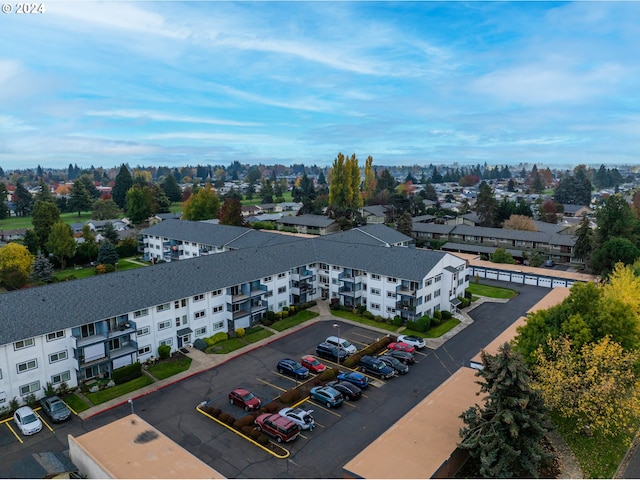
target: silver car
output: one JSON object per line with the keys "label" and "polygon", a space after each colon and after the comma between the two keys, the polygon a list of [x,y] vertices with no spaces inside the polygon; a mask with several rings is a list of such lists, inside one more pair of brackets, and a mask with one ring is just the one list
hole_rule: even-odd
{"label": "silver car", "polygon": [[307,429],[311,431],[314,427],[315,423],[314,419],[312,415],[313,410],[306,410],[299,408],[285,408],[279,411],[280,415],[289,419],[295,423],[303,430]]}
{"label": "silver car", "polygon": [[14,423],[24,435],[32,435],[39,432],[42,428],[43,425],[40,419],[31,408],[27,406],[24,406],[17,409],[14,414]]}

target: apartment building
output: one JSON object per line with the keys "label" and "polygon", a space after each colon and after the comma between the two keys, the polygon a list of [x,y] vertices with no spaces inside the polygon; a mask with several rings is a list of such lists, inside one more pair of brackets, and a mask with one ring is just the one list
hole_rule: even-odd
{"label": "apartment building", "polygon": [[[353,306],[364,305],[372,313],[387,317],[398,315],[408,321],[437,310],[453,310],[452,302],[468,285],[468,266],[465,260],[448,253],[394,246],[360,231],[349,235],[306,239],[284,236],[274,245],[253,246],[127,271],[6,293],[0,298],[0,316],[4,327],[0,332],[0,407],[5,407],[14,397],[20,400],[29,395],[42,396],[48,382],[56,386],[65,381],[71,388],[90,379],[110,376],[113,369],[155,356],[160,345],[169,345],[173,351],[200,338],[256,324],[268,311],[279,311],[290,304],[323,298],[337,298],[343,304]],[[368,238],[372,244],[354,243],[360,237]]]}

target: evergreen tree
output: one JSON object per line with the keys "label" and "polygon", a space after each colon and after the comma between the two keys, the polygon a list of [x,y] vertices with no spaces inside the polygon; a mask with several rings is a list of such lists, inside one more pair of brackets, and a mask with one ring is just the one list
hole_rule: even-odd
{"label": "evergreen tree", "polygon": [[112,222],[106,222],[104,226],[103,233],[103,237],[115,245],[118,241],[119,237],[119,235]]}
{"label": "evergreen tree", "polygon": [[613,237],[625,238],[635,243],[637,237],[638,221],[636,216],[625,199],[620,195],[616,194],[609,197],[601,207],[595,213],[597,227],[596,234],[596,239],[597,245],[601,246],[609,239]]}
{"label": "evergreen tree", "polygon": [[32,255],[36,255],[40,249],[40,245],[39,240],[37,235],[33,229],[27,229],[23,237],[23,244],[29,251]]}
{"label": "evergreen tree", "polygon": [[412,215],[408,212],[404,212],[398,219],[396,229],[399,232],[410,237],[412,236],[413,229],[412,220]]}
{"label": "evergreen tree", "polygon": [[182,197],[182,191],[175,177],[170,173],[169,173],[162,182],[161,187],[165,194],[168,199],[172,202],[177,202],[181,201]]}
{"label": "evergreen tree", "polygon": [[376,182],[376,187],[375,191],[378,193],[379,192],[387,191],[390,194],[394,192],[396,187],[397,182],[396,181],[387,168],[385,168],[380,175]]}
{"label": "evergreen tree", "polygon": [[476,201],[476,212],[480,221],[480,226],[487,227],[495,227],[497,216],[497,201],[494,196],[491,188],[484,180],[480,185]]}
{"label": "evergreen tree", "polygon": [[133,185],[133,181],[129,169],[123,164],[120,169],[120,170],[115,179],[115,183],[112,189],[111,193],[113,201],[122,209],[125,209],[126,205],[126,194]]}
{"label": "evergreen tree", "polygon": [[40,249],[44,250],[49,238],[53,225],[60,221],[60,213],[56,204],[47,201],[37,200],[33,209],[32,220],[33,227],[38,240],[38,245]]}
{"label": "evergreen tree", "polygon": [[9,210],[7,206],[6,202],[8,198],[8,193],[6,187],[4,183],[0,183],[0,220],[4,219],[9,218],[10,214]]}
{"label": "evergreen tree", "polygon": [[104,240],[101,244],[98,252],[98,256],[97,260],[98,264],[103,264],[116,265],[119,259],[116,249],[113,244],[109,241]]}
{"label": "evergreen tree", "polygon": [[162,188],[158,184],[154,184],[148,187],[151,191],[153,196],[152,214],[161,213],[170,213],[171,202],[167,196]]}
{"label": "evergreen tree", "polygon": [[36,201],[40,200],[43,201],[47,201],[55,204],[55,199],[52,194],[48,185],[42,181],[39,181],[39,187],[40,191],[35,194],[34,199]]}
{"label": "evergreen tree", "polygon": [[43,255],[38,255],[34,260],[32,267],[32,271],[31,276],[33,280],[40,282],[51,283],[54,279],[54,268],[51,262]]}
{"label": "evergreen tree", "polygon": [[318,179],[317,181],[319,185],[326,185],[327,183],[325,175],[323,170],[320,170],[319,174],[318,175]]}
{"label": "evergreen tree", "polygon": [[18,216],[26,216],[30,215],[33,207],[34,200],[32,196],[27,189],[23,186],[21,182],[18,182],[15,190],[14,195],[15,211]]}
{"label": "evergreen tree", "polygon": [[459,432],[463,440],[458,447],[468,450],[471,456],[480,460],[480,474],[486,478],[505,478],[521,476],[532,478],[538,476],[538,470],[550,459],[550,455],[543,449],[540,442],[547,433],[549,426],[546,408],[539,392],[531,388],[531,375],[519,354],[513,350],[509,344],[505,343],[494,357],[482,351],[483,369],[478,371],[480,391],[486,395],[483,408],[476,404],[461,415],[465,425]]}
{"label": "evergreen tree", "polygon": [[100,198],[100,193],[94,183],[93,176],[86,174],[84,174],[79,177],[79,179],[84,186],[92,201]]}
{"label": "evergreen tree", "polygon": [[240,226],[244,223],[242,215],[241,204],[239,200],[235,198],[230,198],[225,201],[220,210],[219,217],[220,224],[227,225]]}
{"label": "evergreen tree", "polygon": [[86,187],[85,183],[81,179],[77,179],[74,183],[71,189],[68,202],[69,208],[78,213],[78,217],[80,217],[82,211],[87,211],[91,210],[93,204],[93,200]]}
{"label": "evergreen tree", "polygon": [[587,266],[593,249],[593,232],[590,226],[590,219],[584,214],[576,232],[576,240],[574,248],[574,258],[584,262]]}

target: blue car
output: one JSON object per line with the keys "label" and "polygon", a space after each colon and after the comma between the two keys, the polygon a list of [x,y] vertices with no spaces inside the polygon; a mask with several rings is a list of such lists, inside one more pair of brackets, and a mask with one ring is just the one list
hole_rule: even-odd
{"label": "blue car", "polygon": [[343,394],[339,392],[335,389],[329,386],[319,386],[317,387],[313,387],[310,391],[310,395],[311,399],[315,400],[329,408],[340,406],[344,400]]}
{"label": "blue car", "polygon": [[349,371],[351,372],[345,372],[338,374],[337,378],[341,381],[346,381],[351,383],[361,388],[366,388],[369,384],[369,380],[364,374],[357,372]]}
{"label": "blue car", "polygon": [[277,370],[280,374],[287,375],[293,377],[297,379],[303,379],[309,377],[309,370],[298,362],[294,360],[290,359],[283,359],[278,362],[277,366]]}

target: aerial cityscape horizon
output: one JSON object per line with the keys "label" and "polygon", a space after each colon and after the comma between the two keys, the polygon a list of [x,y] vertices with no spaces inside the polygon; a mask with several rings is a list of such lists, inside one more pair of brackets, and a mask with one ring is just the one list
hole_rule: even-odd
{"label": "aerial cityscape horizon", "polygon": [[0,166],[7,171],[24,168],[64,168],[68,165],[115,167],[122,164],[163,166],[249,164],[312,164],[329,167],[339,152],[363,159],[371,155],[376,165],[534,165],[569,169],[578,164],[591,166],[634,165],[640,123],[638,90],[640,4],[633,2],[162,2],[81,2],[59,0],[39,2],[37,11],[24,15],[11,10],[0,16],[0,42],[7,47],[0,55]]}

